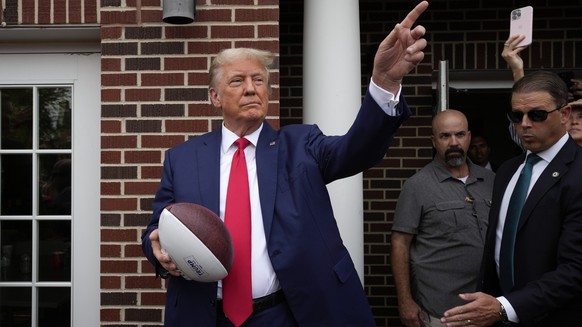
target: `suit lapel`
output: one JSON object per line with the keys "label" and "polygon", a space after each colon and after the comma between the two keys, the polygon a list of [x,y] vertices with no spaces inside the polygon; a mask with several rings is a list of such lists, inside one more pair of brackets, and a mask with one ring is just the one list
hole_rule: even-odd
{"label": "suit lapel", "polygon": [[201,204],[219,215],[220,211],[219,201],[220,193],[220,160],[221,138],[221,133],[220,130],[206,135],[209,136],[202,142],[202,146],[196,148],[196,165],[200,188],[201,200]]}
{"label": "suit lapel", "polygon": [[[523,154],[518,157],[512,158],[505,164],[496,173],[494,186],[492,194],[492,204],[490,209],[489,224],[487,235],[487,239],[492,239],[494,245],[495,235],[495,231],[499,222],[499,216],[504,195],[508,184],[518,167],[525,159],[525,154]],[[506,170],[505,167],[511,167]]]}
{"label": "suit lapel", "polygon": [[258,181],[262,215],[267,243],[269,242],[270,232],[272,224],[277,187],[278,155],[279,144],[277,134],[270,125],[265,122],[258,140],[256,151],[256,157],[257,175]]}
{"label": "suit lapel", "polygon": [[568,164],[574,160],[576,146],[570,137],[564,146],[549,164],[539,177],[527,198],[523,208],[518,228],[518,231],[524,225],[535,210],[536,206],[539,204],[543,197],[568,171]]}

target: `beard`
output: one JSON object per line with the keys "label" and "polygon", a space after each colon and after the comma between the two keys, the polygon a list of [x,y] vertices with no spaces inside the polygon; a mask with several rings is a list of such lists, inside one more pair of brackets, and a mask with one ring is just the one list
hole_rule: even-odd
{"label": "beard", "polygon": [[465,161],[465,152],[463,149],[457,148],[454,148],[446,150],[445,155],[445,162],[452,167],[459,167],[463,165]]}

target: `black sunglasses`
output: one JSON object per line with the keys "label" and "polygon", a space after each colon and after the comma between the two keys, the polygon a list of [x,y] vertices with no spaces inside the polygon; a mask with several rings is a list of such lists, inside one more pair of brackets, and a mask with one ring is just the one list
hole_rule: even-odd
{"label": "black sunglasses", "polygon": [[[529,119],[534,122],[541,122],[547,120],[548,114],[561,109],[566,105],[562,105],[555,109],[548,111],[540,109],[535,110],[531,110],[526,113]],[[512,111],[507,112],[507,116],[511,122],[515,123],[519,123],[523,120],[524,113],[519,111]]]}

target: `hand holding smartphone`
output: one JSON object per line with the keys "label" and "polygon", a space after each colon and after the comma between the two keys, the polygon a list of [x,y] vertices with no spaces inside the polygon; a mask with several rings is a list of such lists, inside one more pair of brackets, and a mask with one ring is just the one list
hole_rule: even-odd
{"label": "hand holding smartphone", "polygon": [[531,44],[532,40],[533,18],[533,7],[529,6],[525,6],[527,7],[518,8],[511,11],[510,18],[510,36],[518,34],[526,36],[524,40],[518,44],[518,47],[527,46]]}

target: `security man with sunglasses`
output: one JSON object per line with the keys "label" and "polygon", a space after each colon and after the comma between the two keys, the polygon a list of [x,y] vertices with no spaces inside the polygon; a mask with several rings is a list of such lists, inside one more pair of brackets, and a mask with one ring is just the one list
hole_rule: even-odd
{"label": "security man with sunglasses", "polygon": [[[513,85],[511,103],[512,109],[508,114],[526,150],[523,154],[507,161],[497,170],[494,184],[492,204],[481,272],[481,292],[460,294],[461,299],[468,303],[446,311],[441,321],[448,326],[490,326],[496,324],[543,327],[558,326],[580,326],[582,307],[582,183],[582,147],[578,146],[567,132],[567,125],[571,112],[571,107],[568,103],[568,88],[558,75],[547,71],[538,71],[525,75]],[[515,201],[517,193],[522,193],[522,201]]]}

